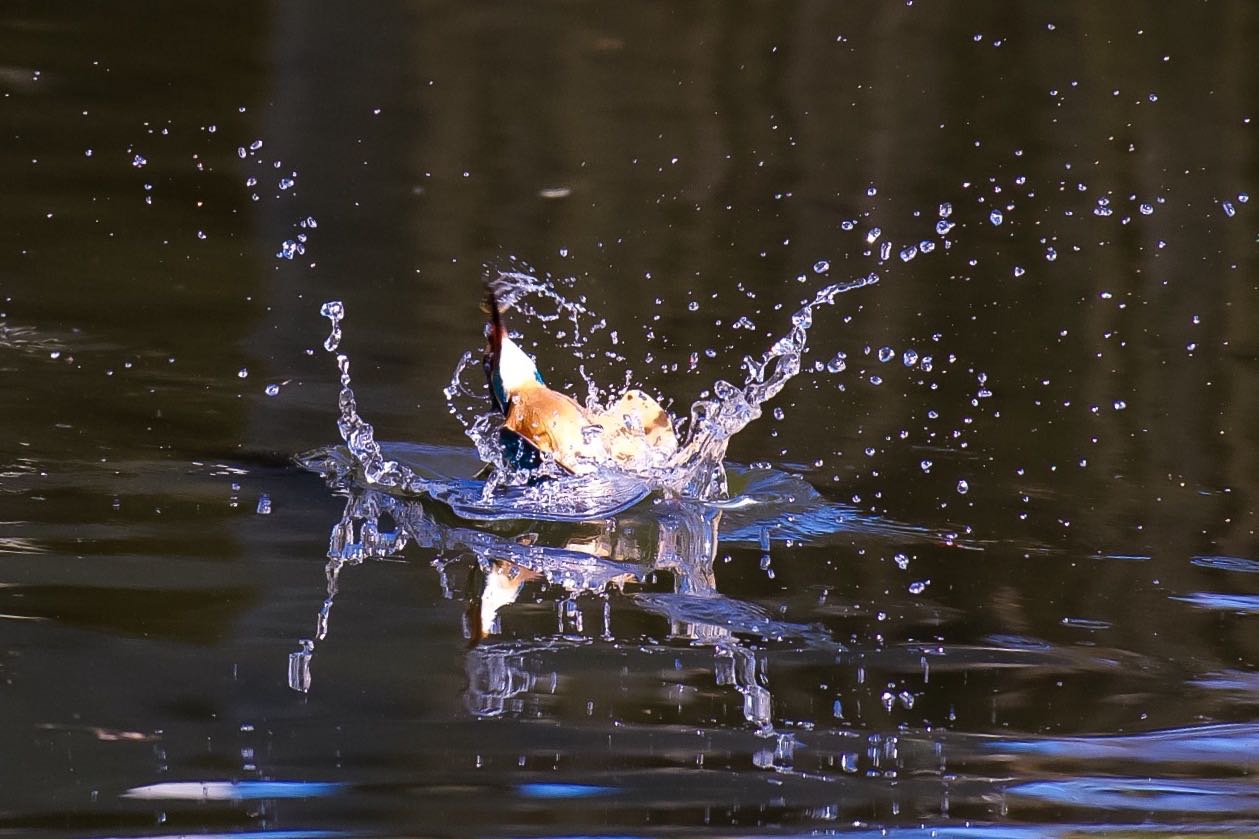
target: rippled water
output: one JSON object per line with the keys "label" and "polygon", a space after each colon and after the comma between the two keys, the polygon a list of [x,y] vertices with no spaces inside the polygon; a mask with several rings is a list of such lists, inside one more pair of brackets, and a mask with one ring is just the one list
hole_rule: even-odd
{"label": "rippled water", "polygon": [[[817,835],[895,836],[1246,835],[1258,832],[1259,504],[1259,318],[1255,43],[1259,14],[1249,3],[564,4],[526,7],[424,3],[99,6],[15,3],[0,11],[0,184],[0,363],[7,409],[0,413],[0,829],[18,835],[466,836]],[[487,410],[479,370],[484,272],[514,276],[511,325],[551,386],[596,405],[633,386],[660,398],[690,445],[665,468],[521,486],[480,477],[476,417]],[[339,336],[325,349],[330,301],[340,301]]]}

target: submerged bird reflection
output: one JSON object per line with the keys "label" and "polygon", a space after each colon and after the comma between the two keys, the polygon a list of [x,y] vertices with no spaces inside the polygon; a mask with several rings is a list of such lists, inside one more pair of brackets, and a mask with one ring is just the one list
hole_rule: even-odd
{"label": "submerged bird reflection", "polygon": [[[530,653],[571,643],[574,635],[616,642],[610,597],[623,597],[636,607],[669,620],[666,641],[689,643],[713,650],[712,672],[715,684],[739,691],[745,720],[763,730],[771,727],[772,699],[756,650],[749,643],[757,639],[793,639],[833,644],[821,629],[774,619],[759,606],[720,594],[714,570],[723,511],[715,505],[666,499],[590,524],[521,522],[519,532],[504,536],[501,524],[492,531],[450,518],[439,505],[393,496],[377,490],[351,487],[341,519],[332,526],[326,569],[327,595],[318,613],[315,636],[290,655],[289,687],[306,693],[312,687],[311,664],[317,644],[327,639],[332,608],[344,568],[367,560],[397,557],[409,544],[436,551],[444,590],[449,598],[467,597],[463,631],[469,643],[465,705],[476,716],[501,716],[519,706],[518,697],[555,678],[553,673],[530,672]],[[502,642],[502,613],[531,585],[561,589],[554,634]],[[577,599],[590,594],[603,597],[602,626],[590,627]],[[473,560],[471,572],[461,575],[469,555]]]}

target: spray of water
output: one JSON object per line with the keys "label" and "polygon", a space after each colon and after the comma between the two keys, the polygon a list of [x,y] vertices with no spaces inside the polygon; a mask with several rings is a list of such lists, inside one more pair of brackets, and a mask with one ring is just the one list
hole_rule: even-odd
{"label": "spray of water", "polygon": [[[375,439],[373,427],[359,415],[351,384],[349,357],[339,351],[346,308],[340,301],[328,301],[320,311],[332,324],[325,348],[336,355],[340,378],[338,429],[363,483],[370,486],[437,497],[476,517],[515,517],[573,518],[622,508],[652,493],[711,501],[726,498],[727,488],[723,459],[731,437],[761,416],[763,404],[775,397],[799,371],[816,308],[832,305],[841,294],[878,282],[876,274],[826,286],[792,316],[792,327],[760,357],[745,359],[745,379],[741,386],[721,379],[712,388],[713,397],[692,404],[686,437],[674,452],[628,464],[598,463],[589,475],[571,476],[544,458],[542,475],[556,480],[537,481],[538,473],[521,474],[504,462],[498,436],[501,417],[489,410],[478,359],[471,352],[463,354],[445,391],[449,410],[471,439],[482,461],[492,467],[487,481],[478,484],[479,506],[468,499],[468,485],[454,486],[424,478],[406,466],[385,457]],[[583,303],[569,301],[550,283],[524,272],[498,272],[493,281],[503,303],[535,319],[550,322],[565,318],[573,323],[569,343],[577,347],[588,341],[590,333],[607,325],[601,320],[583,332],[583,320],[595,317]],[[587,407],[600,408],[601,390],[588,378]],[[476,384],[466,379],[469,374],[478,377]]]}

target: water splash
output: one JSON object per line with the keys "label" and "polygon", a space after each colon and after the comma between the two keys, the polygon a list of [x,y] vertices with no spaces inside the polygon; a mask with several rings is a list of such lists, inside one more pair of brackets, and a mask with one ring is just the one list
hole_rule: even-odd
{"label": "water splash", "polygon": [[[726,498],[727,486],[723,460],[730,438],[762,415],[762,407],[799,373],[815,308],[832,305],[840,294],[878,282],[877,274],[870,275],[826,286],[792,316],[792,328],[758,359],[745,359],[745,379],[741,386],[721,379],[711,388],[715,397],[692,404],[686,437],[674,452],[641,458],[629,465],[600,462],[589,474],[569,475],[545,455],[540,469],[523,473],[504,462],[498,431],[502,418],[488,409],[483,380],[478,385],[466,380],[471,369],[480,377],[480,367],[471,351],[461,356],[445,392],[450,412],[460,422],[490,472],[486,480],[459,479],[420,474],[410,467],[385,457],[376,441],[373,428],[359,413],[351,384],[349,356],[339,351],[346,309],[342,301],[327,301],[320,310],[332,325],[324,349],[335,353],[340,377],[338,428],[352,461],[328,467],[361,480],[365,485],[402,493],[425,495],[449,504],[459,516],[477,519],[518,518],[565,520],[605,518],[628,508],[652,493],[704,500]],[[543,322],[566,318],[572,322],[571,345],[581,346],[606,322],[599,321],[583,330],[583,321],[594,317],[584,303],[568,301],[550,282],[520,271],[501,271],[491,280],[502,303]],[[587,408],[600,410],[607,395],[582,369],[588,385]],[[544,311],[529,300],[538,297],[547,304]]]}

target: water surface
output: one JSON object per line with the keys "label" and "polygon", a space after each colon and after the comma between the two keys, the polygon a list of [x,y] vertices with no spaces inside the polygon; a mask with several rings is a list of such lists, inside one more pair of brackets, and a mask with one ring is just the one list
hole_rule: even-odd
{"label": "water surface", "polygon": [[[829,831],[866,835],[1016,836],[1257,832],[1259,507],[1259,355],[1256,11],[1250,4],[760,3],[310,5],[10,3],[0,15],[0,363],[5,395],[0,438],[0,827],[20,835],[790,835]],[[345,480],[329,485],[293,458],[338,443],[338,375],[319,305],[342,299],[358,404],[393,458],[449,475],[475,472],[474,451],[442,393],[463,353],[480,349],[482,266],[527,265],[593,313],[582,326],[521,316],[516,325],[551,385],[584,397],[587,381],[647,388],[680,416],[791,329],[791,315],[826,285],[879,276],[815,313],[800,371],[728,448],[729,506],[654,498],[594,523],[472,520],[443,504]]]}

